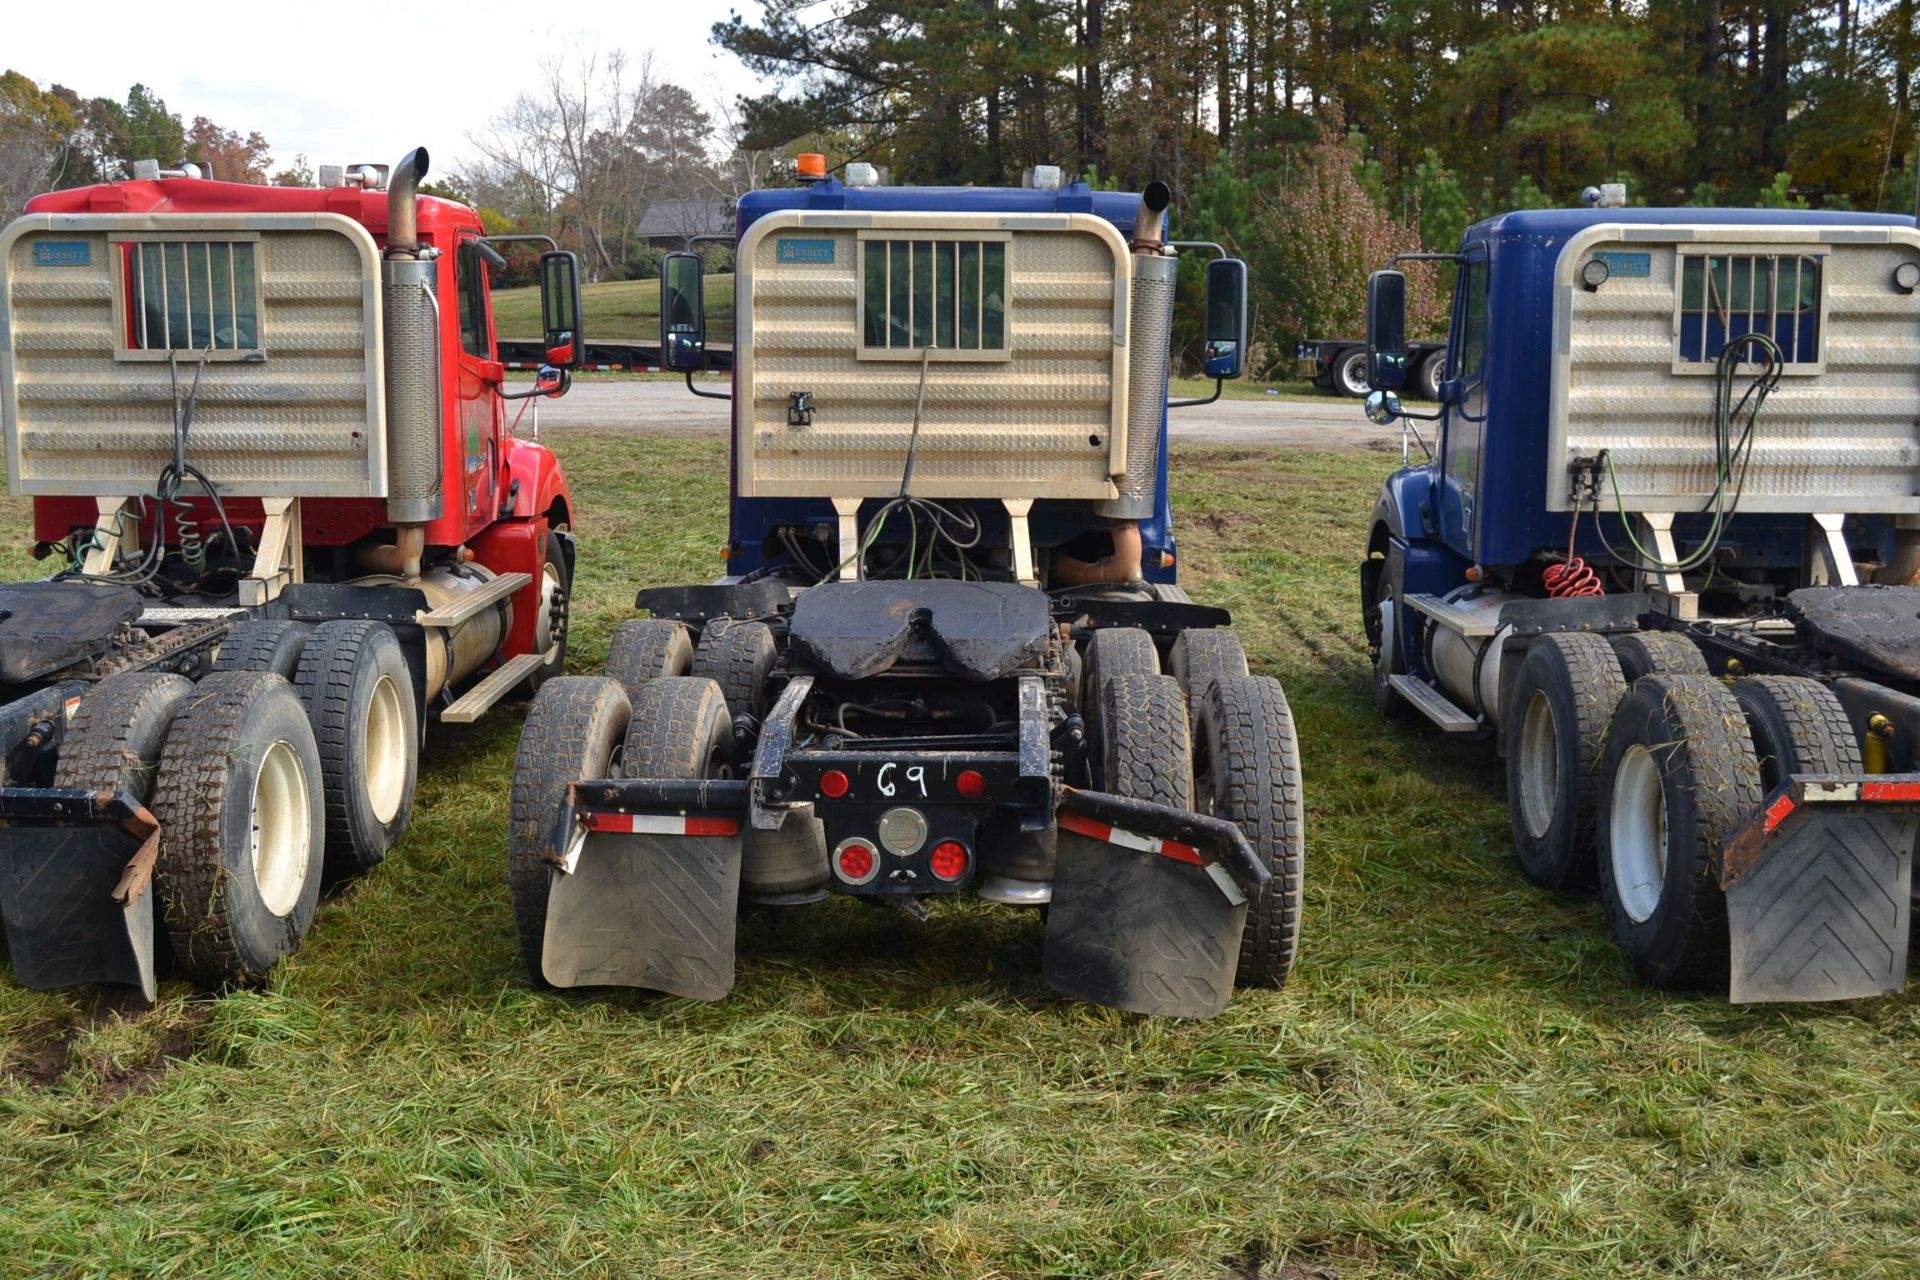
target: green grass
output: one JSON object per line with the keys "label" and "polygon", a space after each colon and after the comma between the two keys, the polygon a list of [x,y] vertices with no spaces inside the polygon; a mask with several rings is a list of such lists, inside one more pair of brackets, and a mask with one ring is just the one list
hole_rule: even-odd
{"label": "green grass", "polygon": [[[657,342],[660,335],[660,284],[657,278],[585,284],[581,287],[585,331],[589,341]],[[497,290],[493,295],[496,335],[503,339],[537,339],[542,336],[538,287]],[[708,341],[716,343],[732,341],[732,273],[707,276],[704,289]]]}
{"label": "green grass", "polygon": [[[0,977],[0,1272],[39,1275],[319,1276],[1016,1277],[1766,1276],[1911,1275],[1920,1228],[1920,1002],[1914,995],[1844,1006],[1775,1009],[1671,998],[1634,984],[1592,901],[1564,902],[1524,886],[1514,869],[1499,771],[1492,753],[1373,715],[1355,607],[1357,543],[1385,460],[1378,455],[1176,450],[1184,578],[1197,598],[1230,606],[1257,669],[1284,678],[1303,732],[1309,811],[1309,887],[1301,966],[1286,992],[1243,992],[1217,1021],[1152,1021],[1057,999],[1039,979],[1040,925],[1033,915],[971,902],[941,904],[924,926],[844,900],[743,922],[737,991],[715,1005],[631,994],[530,991],[512,940],[502,847],[516,712],[433,734],[412,830],[386,865],[323,906],[305,947],[264,990],[207,997],[170,983],[156,1011],[126,1018],[88,994],[31,994]],[[584,503],[576,669],[593,670],[636,585],[704,579],[717,568],[725,495],[723,446],[703,439],[565,437],[556,441]],[[0,544],[22,535],[19,504],[8,504]]]}

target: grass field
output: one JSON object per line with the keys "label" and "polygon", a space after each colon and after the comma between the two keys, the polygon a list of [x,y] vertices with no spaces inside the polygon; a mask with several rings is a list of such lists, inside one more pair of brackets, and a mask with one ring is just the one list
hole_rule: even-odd
{"label": "grass field", "polygon": [[[1041,983],[1038,919],[976,903],[941,904],[924,926],[844,900],[743,923],[738,990],[724,1003],[529,990],[512,941],[502,848],[516,709],[470,729],[440,728],[429,746],[413,830],[385,866],[323,906],[305,949],[264,990],[207,997],[171,983],[156,1011],[132,1016],[90,994],[30,995],[0,977],[0,1274],[181,1276],[1142,1277],[1314,1280],[1399,1276],[1912,1276],[1920,1230],[1920,1002],[1913,995],[1850,1006],[1773,1009],[1665,997],[1633,984],[1593,902],[1562,902],[1522,885],[1514,868],[1493,754],[1374,717],[1353,603],[1355,550],[1384,456],[1178,450],[1181,565],[1195,597],[1231,606],[1257,669],[1283,677],[1302,725],[1309,799],[1309,887],[1301,966],[1286,992],[1245,992],[1212,1023],[1156,1022],[1061,1000]],[[564,437],[557,444],[584,499],[576,669],[593,670],[635,585],[701,579],[717,569],[726,487],[718,442]],[[23,536],[18,504],[9,504],[0,543]]]}
{"label": "grass field", "polygon": [[[660,283],[656,278],[586,284],[581,287],[585,331],[589,341],[658,342],[660,335]],[[496,335],[503,339],[536,339],[542,336],[538,287],[497,290],[493,295]],[[709,343],[731,342],[733,275],[728,273],[707,276],[703,290]]]}

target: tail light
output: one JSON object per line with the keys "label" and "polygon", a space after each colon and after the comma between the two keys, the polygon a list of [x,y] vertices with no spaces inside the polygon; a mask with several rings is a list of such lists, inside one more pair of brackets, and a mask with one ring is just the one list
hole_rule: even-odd
{"label": "tail light", "polygon": [[934,876],[944,881],[953,882],[963,879],[970,868],[970,855],[965,846],[956,841],[947,840],[936,845],[929,856],[929,868]]}
{"label": "tail light", "polygon": [[847,774],[839,770],[829,770],[821,775],[819,786],[823,795],[830,799],[839,799],[845,796],[850,788],[850,780]]}
{"label": "tail light", "polygon": [[983,775],[975,770],[967,769],[958,774],[955,780],[956,791],[963,799],[974,800],[981,798],[985,794],[986,784]]}
{"label": "tail light", "polygon": [[869,843],[858,839],[849,839],[841,843],[836,849],[834,855],[834,867],[837,875],[848,884],[861,885],[870,881],[877,875],[879,868],[879,856]]}

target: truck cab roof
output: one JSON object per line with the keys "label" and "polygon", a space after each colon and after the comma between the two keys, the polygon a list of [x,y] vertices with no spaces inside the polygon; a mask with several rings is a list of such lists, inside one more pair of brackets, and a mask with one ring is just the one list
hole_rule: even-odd
{"label": "truck cab roof", "polygon": [[[378,238],[383,238],[388,228],[387,191],[357,187],[299,188],[182,177],[132,180],[73,188],[37,195],[25,204],[25,214],[160,214],[335,213],[359,222]],[[463,230],[480,230],[481,222],[472,210],[457,202],[423,195],[418,202],[420,233],[430,241]]]}
{"label": "truck cab roof", "polygon": [[1880,225],[1913,226],[1915,220],[1911,216],[1841,211],[1696,207],[1640,208],[1587,208],[1522,209],[1489,218],[1472,225],[1462,237],[1463,244],[1480,240],[1537,237],[1550,241],[1561,242],[1590,227],[1602,224],[1699,226],[1793,226],[1802,227]]}
{"label": "truck cab roof", "polygon": [[807,186],[758,190],[741,197],[738,207],[738,231],[742,233],[759,217],[779,210],[842,210],[857,212],[1091,213],[1109,222],[1130,237],[1139,203],[1138,193],[1096,191],[1083,182],[1066,183],[1057,190],[1022,188],[928,186],[850,186],[830,177]]}

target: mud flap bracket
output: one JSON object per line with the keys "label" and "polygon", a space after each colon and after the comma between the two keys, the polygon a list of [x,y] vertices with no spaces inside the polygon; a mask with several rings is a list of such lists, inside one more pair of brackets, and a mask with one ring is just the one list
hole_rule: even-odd
{"label": "mud flap bracket", "polygon": [[1720,878],[1726,894],[1731,949],[1730,998],[1735,1003],[1838,1000],[1874,996],[1902,990],[1906,980],[1914,848],[1920,833],[1920,774],[1854,777],[1791,776],[1724,847]]}
{"label": "mud flap bracket", "polygon": [[1053,989],[1080,999],[1144,1014],[1192,1018],[1216,1017],[1230,1000],[1248,902],[1270,878],[1240,831],[1230,823],[1162,805],[1069,788],[1060,801],[1058,854],[1043,953],[1043,974]]}
{"label": "mud flap bracket", "polygon": [[737,910],[743,847],[740,816],[746,800],[745,782],[612,781],[575,783],[556,824],[548,855],[551,881],[543,946],[542,975],[556,987],[630,986],[701,1000],[723,999],[734,984]]}

